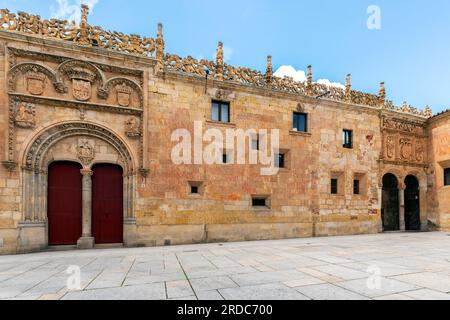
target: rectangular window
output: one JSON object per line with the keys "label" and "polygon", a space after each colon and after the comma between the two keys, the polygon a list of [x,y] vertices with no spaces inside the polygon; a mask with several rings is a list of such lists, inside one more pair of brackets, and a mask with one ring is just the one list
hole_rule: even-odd
{"label": "rectangular window", "polygon": [[259,152],[260,147],[259,136],[256,136],[256,137],[252,139],[252,150],[258,150]]}
{"label": "rectangular window", "polygon": [[253,197],[252,200],[252,206],[255,207],[267,207],[267,198],[259,197]]}
{"label": "rectangular window", "polygon": [[360,193],[360,180],[356,179],[355,178],[353,185],[353,191],[354,195],[359,195]]}
{"label": "rectangular window", "polygon": [[299,132],[307,132],[308,130],[308,115],[304,113],[302,113],[294,112],[293,119],[293,130]]}
{"label": "rectangular window", "polygon": [[190,181],[189,184],[189,191],[191,195],[201,195],[203,192],[203,182],[195,181]]}
{"label": "rectangular window", "polygon": [[353,131],[351,130],[343,130],[343,147],[348,149],[352,149],[353,147]]}
{"label": "rectangular window", "polygon": [[212,104],[211,113],[211,117],[212,121],[223,122],[229,123],[230,121],[230,104],[227,102],[223,102],[213,101]]}
{"label": "rectangular window", "polygon": [[331,194],[338,194],[338,179],[331,179]]}
{"label": "rectangular window", "polygon": [[275,166],[278,168],[285,168],[285,154],[277,154],[279,155],[274,155],[276,156],[275,161]]}
{"label": "rectangular window", "polygon": [[199,187],[197,186],[191,186],[191,194],[198,194],[199,192]]}
{"label": "rectangular window", "polygon": [[229,158],[227,153],[225,151],[222,156],[222,163],[224,164],[228,164],[229,162]]}
{"label": "rectangular window", "polygon": [[444,169],[444,185],[446,186],[450,186],[450,168],[446,168],[448,169]]}

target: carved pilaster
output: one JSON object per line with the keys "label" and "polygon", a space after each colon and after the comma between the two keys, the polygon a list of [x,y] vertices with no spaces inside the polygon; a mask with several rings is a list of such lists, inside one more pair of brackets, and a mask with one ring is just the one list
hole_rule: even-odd
{"label": "carved pilaster", "polygon": [[163,26],[160,22],[158,25],[158,29],[156,43],[156,59],[159,63],[163,63],[164,58],[165,42],[163,36]]}
{"label": "carved pilaster", "polygon": [[379,96],[379,103],[380,107],[385,108],[386,102],[386,98],[385,83],[383,82],[380,83]]}
{"label": "carved pilaster", "polygon": [[79,27],[79,44],[84,45],[88,45],[90,44],[88,28],[89,27],[88,22],[89,7],[87,5],[83,4],[81,6],[81,19]]}
{"label": "carved pilaster", "polygon": [[224,65],[223,67],[224,62],[223,47],[223,43],[219,41],[216,53],[216,66],[217,80],[221,80],[220,81],[224,80],[224,74],[223,76],[224,70]]}
{"label": "carved pilaster", "polygon": [[272,82],[273,73],[272,58],[270,55],[267,58],[266,78],[266,83],[269,84]]}
{"label": "carved pilaster", "polygon": [[310,65],[309,64],[308,69],[307,79],[306,90],[307,94],[312,94],[313,90],[313,81],[312,66]]}
{"label": "carved pilaster", "polygon": [[345,100],[348,102],[351,102],[351,75],[349,74],[347,74],[346,79]]}

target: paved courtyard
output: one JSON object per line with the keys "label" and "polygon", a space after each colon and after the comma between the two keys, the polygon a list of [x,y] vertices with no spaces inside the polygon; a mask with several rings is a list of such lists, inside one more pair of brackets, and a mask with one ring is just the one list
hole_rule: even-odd
{"label": "paved courtyard", "polygon": [[[105,249],[81,251],[49,252],[18,256],[0,256],[0,299],[149,299],[212,300],[249,299],[253,300],[270,299],[318,300],[329,299],[450,299],[450,235],[446,233],[394,233],[390,234],[289,240],[218,244],[194,245],[161,248]],[[68,290],[67,284],[77,284],[77,274],[80,270],[81,287],[79,291]]]}

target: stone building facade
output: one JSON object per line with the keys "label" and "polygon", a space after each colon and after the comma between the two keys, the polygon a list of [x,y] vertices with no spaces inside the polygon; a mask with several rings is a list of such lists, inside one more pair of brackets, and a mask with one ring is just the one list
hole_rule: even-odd
{"label": "stone building facade", "polygon": [[[155,39],[112,32],[88,25],[88,7],[82,7],[82,20],[78,26],[54,19],[48,20],[21,12],[17,15],[5,10],[0,11],[0,139],[0,254],[10,254],[37,251],[64,245],[90,248],[96,245],[152,246],[196,243],[378,233],[387,230],[409,230],[450,229],[450,133],[450,111],[433,117],[429,108],[422,112],[405,104],[399,108],[386,100],[383,82],[378,96],[352,90],[349,75],[345,90],[314,83],[311,67],[305,84],[274,77],[269,56],[265,73],[224,64],[222,44],[218,45],[216,61],[198,60],[166,54],[161,24]],[[174,132],[181,129],[195,136],[197,130],[215,129],[222,133],[263,129],[279,131],[279,170],[274,175],[261,175],[262,165],[229,163],[203,164],[178,164],[173,161]],[[227,106],[226,122],[216,116],[213,104]],[[246,158],[252,151],[255,136],[249,135],[246,144]],[[294,127],[295,116],[302,116],[302,127]],[[236,150],[224,150],[224,155],[234,158]]]}

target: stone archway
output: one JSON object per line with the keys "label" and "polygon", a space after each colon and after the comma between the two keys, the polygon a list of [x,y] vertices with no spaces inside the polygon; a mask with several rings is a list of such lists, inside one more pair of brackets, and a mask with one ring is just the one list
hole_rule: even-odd
{"label": "stone archway", "polygon": [[410,231],[417,231],[421,230],[420,204],[420,188],[419,181],[416,177],[412,175],[408,175],[405,179],[405,185],[406,187],[404,192],[405,214],[405,230]]}
{"label": "stone archway", "polygon": [[383,176],[382,203],[382,215],[383,231],[400,231],[400,213],[399,190],[399,185],[397,177],[390,173],[388,173]]}
{"label": "stone archway", "polygon": [[79,247],[89,247],[93,245],[93,240],[91,235],[92,203],[92,167],[97,163],[106,163],[119,166],[123,169],[123,222],[128,223],[135,220],[133,207],[134,203],[136,178],[136,164],[134,156],[123,140],[110,130],[97,124],[82,122],[70,122],[56,125],[41,131],[29,144],[24,153],[22,167],[23,204],[22,211],[22,220],[24,224],[47,226],[48,218],[48,168],[52,163],[60,161],[69,161],[81,164],[83,201],[82,236]]}

